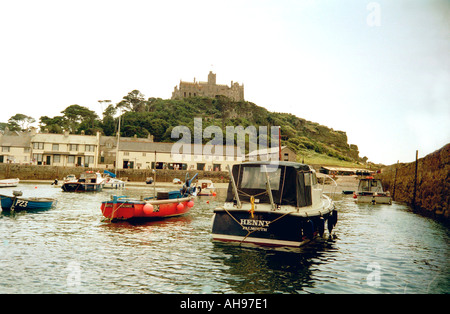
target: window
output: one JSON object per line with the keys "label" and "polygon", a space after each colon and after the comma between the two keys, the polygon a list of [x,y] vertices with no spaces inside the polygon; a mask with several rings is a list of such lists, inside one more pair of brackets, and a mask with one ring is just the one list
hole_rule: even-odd
{"label": "window", "polygon": [[33,145],[33,149],[44,149],[44,143],[42,142],[34,142]]}
{"label": "window", "polygon": [[87,165],[92,164],[94,163],[94,157],[92,156],[85,156],[84,161],[85,166],[89,166]]}
{"label": "window", "polygon": [[52,150],[55,151],[59,151],[59,144],[52,144]]}
{"label": "window", "polygon": [[284,153],[284,161],[289,161],[289,154],[288,153]]}
{"label": "window", "polygon": [[[241,188],[252,189],[266,189],[266,173],[264,172],[262,167],[244,167],[243,171],[241,184]],[[279,190],[279,186],[281,173],[281,168],[278,168],[274,171],[268,172],[269,179],[272,190]]]}
{"label": "window", "polygon": [[2,147],[2,152],[10,152],[10,147]]}
{"label": "window", "polygon": [[34,161],[41,162],[42,162],[43,158],[43,155],[41,154],[33,154],[33,157]]}
{"label": "window", "polygon": [[30,149],[31,150],[29,147],[25,147],[27,148],[24,148],[24,153],[30,153]]}
{"label": "window", "polygon": [[129,156],[129,152],[124,152],[124,156]]}
{"label": "window", "polygon": [[94,152],[95,150],[95,145],[85,145],[85,151],[88,152]]}
{"label": "window", "polygon": [[78,151],[78,144],[69,144],[69,151]]}
{"label": "window", "polygon": [[60,163],[61,159],[61,155],[54,155],[53,158],[53,163]]}
{"label": "window", "polygon": [[68,158],[68,163],[75,163],[75,156],[71,155],[69,155]]}

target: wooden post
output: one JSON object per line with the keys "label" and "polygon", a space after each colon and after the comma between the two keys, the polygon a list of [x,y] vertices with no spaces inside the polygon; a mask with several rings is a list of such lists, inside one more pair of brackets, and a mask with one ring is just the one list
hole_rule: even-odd
{"label": "wooden post", "polygon": [[397,164],[395,170],[394,180],[393,187],[392,199],[395,200],[395,193],[396,181],[398,168],[399,164],[399,160],[398,159]]}
{"label": "wooden post", "polygon": [[415,168],[414,185],[413,195],[412,204],[413,209],[415,210],[416,206],[416,199],[417,181],[418,163],[418,150],[416,150],[416,155]]}

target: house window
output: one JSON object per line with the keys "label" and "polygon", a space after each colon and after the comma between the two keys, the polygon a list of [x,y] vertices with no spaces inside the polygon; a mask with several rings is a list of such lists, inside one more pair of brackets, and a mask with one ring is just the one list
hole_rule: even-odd
{"label": "house window", "polygon": [[55,151],[59,151],[59,144],[52,144],[52,150]]}
{"label": "house window", "polygon": [[10,147],[2,147],[2,152],[10,152]]}
{"label": "house window", "polygon": [[284,161],[289,161],[289,154],[288,153],[284,153]]}
{"label": "house window", "polygon": [[129,156],[129,152],[124,152],[124,156]]}
{"label": "house window", "polygon": [[69,151],[78,151],[78,144],[69,144]]}
{"label": "house window", "polygon": [[44,149],[44,143],[42,142],[34,142],[33,144],[33,148],[36,149]]}
{"label": "house window", "polygon": [[38,162],[42,162],[43,158],[43,154],[33,154],[33,159]]}
{"label": "house window", "polygon": [[53,155],[53,163],[60,163],[61,157],[61,155]]}
{"label": "house window", "polygon": [[95,145],[85,145],[85,151],[88,152],[94,152],[95,150]]}
{"label": "house window", "polygon": [[69,155],[68,158],[68,163],[75,163],[75,156],[71,155]]}

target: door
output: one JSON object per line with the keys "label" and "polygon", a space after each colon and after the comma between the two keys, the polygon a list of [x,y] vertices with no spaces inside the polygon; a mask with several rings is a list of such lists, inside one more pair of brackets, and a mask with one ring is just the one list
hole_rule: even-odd
{"label": "door", "polygon": [[81,166],[82,161],[82,157],[77,157],[77,166]]}
{"label": "door", "polygon": [[46,165],[50,165],[51,163],[51,156],[46,156]]}

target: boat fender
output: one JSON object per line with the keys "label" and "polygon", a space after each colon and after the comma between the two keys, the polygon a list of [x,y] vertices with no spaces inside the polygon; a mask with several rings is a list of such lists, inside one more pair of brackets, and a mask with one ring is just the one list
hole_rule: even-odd
{"label": "boat fender", "polygon": [[331,214],[328,218],[327,223],[327,228],[331,236],[331,233],[333,229],[334,226],[332,221],[332,217]]}
{"label": "boat fender", "polygon": [[194,206],[194,203],[191,199],[187,204],[188,207],[191,208]]}
{"label": "boat fender", "polygon": [[149,214],[153,213],[153,211],[154,209],[152,204],[147,203],[143,206],[143,210],[146,215],[151,215]]}
{"label": "boat fender", "polygon": [[314,236],[314,224],[312,220],[308,219],[303,223],[303,233],[305,237],[311,240]]}
{"label": "boat fender", "polygon": [[176,210],[184,210],[184,204],[180,203],[179,203],[176,208],[178,209]]}
{"label": "boat fender", "polygon": [[321,216],[318,221],[317,224],[318,234],[319,232],[320,237],[322,237],[324,233],[325,227],[325,221],[323,217]]}
{"label": "boat fender", "polygon": [[338,214],[337,210],[334,209],[331,214],[333,224],[333,228],[336,224],[338,219]]}

